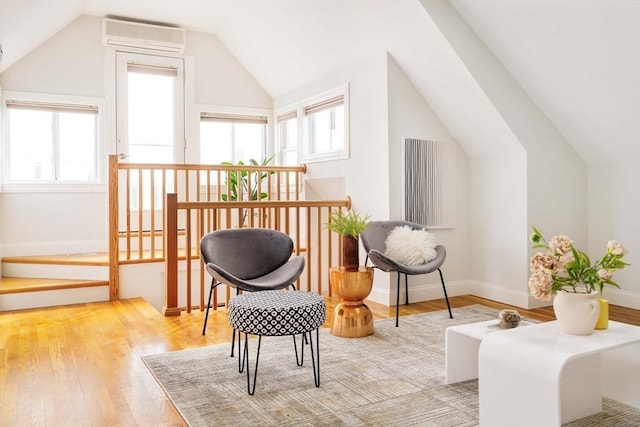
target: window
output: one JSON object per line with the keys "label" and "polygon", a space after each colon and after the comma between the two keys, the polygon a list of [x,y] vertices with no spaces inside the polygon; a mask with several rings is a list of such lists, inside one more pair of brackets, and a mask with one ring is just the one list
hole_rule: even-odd
{"label": "window", "polygon": [[135,162],[164,163],[170,163],[174,161],[174,84],[178,71],[174,68],[167,68],[144,66],[129,63],[127,69],[128,87],[128,115],[127,119],[128,129],[128,153]]}
{"label": "window", "polygon": [[11,182],[40,182],[95,183],[98,179],[98,117],[99,109],[97,105],[78,104],[55,101],[26,100],[7,96],[6,105],[7,135],[7,170],[6,181]]}
{"label": "window", "polygon": [[[184,103],[184,62],[182,58],[116,51],[115,55],[116,75],[116,115],[117,149],[121,161],[137,163],[184,163],[185,158]],[[152,177],[150,170],[140,172],[133,170],[131,174],[130,195],[129,205],[132,210],[150,211],[160,209],[165,192],[173,192],[174,176],[172,170],[165,174],[166,186],[163,187],[162,172],[155,170]],[[151,186],[152,179],[154,184],[153,191],[147,191]],[[138,193],[144,188],[141,199]]]}
{"label": "window", "polygon": [[278,160],[278,164],[285,166],[296,166],[299,164],[298,159],[298,134],[297,111],[293,110],[277,116],[277,133],[278,151],[279,155]]}
{"label": "window", "polygon": [[178,58],[121,52],[116,52],[116,71],[117,109],[116,113],[117,149],[121,159],[136,163],[185,163],[184,98],[184,59]]}
{"label": "window", "polygon": [[304,119],[302,156],[302,160],[306,162],[341,159],[348,158],[349,152],[348,129],[347,86],[309,100],[302,103],[302,110]]}
{"label": "window", "polygon": [[219,164],[226,161],[234,163],[241,161],[248,164],[250,159],[255,159],[260,163],[266,155],[266,148],[267,116],[208,113],[200,113],[200,164]]}

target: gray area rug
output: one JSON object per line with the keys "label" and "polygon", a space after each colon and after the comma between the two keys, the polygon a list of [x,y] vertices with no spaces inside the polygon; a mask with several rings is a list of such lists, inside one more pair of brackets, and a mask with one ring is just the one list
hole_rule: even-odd
{"label": "gray area rug", "polygon": [[[455,319],[449,319],[446,310],[402,317],[398,329],[394,325],[395,319],[375,321],[375,334],[368,337],[351,339],[333,337],[326,328],[320,331],[321,382],[319,389],[314,386],[313,371],[307,345],[304,367],[296,366],[292,337],[264,337],[262,342],[255,396],[248,396],[246,388],[246,375],[238,372],[237,357],[229,358],[231,343],[142,357],[144,362],[188,424],[192,426],[243,426],[248,425],[271,426],[478,426],[478,380],[449,385],[444,384],[444,331],[449,326],[497,318],[498,311],[481,305],[453,309]],[[567,424],[572,427],[640,427],[640,410],[604,398],[602,413]],[[251,363],[253,368],[257,340],[250,342]]]}

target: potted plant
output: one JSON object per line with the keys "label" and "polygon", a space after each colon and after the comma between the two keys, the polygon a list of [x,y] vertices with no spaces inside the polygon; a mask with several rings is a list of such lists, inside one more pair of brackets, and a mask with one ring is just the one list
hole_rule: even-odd
{"label": "potted plant", "polygon": [[[267,192],[262,192],[258,193],[258,183],[266,179],[271,172],[247,171],[234,170],[228,172],[227,177],[224,183],[228,188],[229,194],[220,194],[223,201],[258,201],[268,197]],[[254,166],[267,166],[272,160],[274,156],[262,159],[261,163],[254,159],[249,159],[249,165]],[[241,220],[243,226],[247,221],[247,210],[243,210]],[[233,166],[232,162],[225,161],[221,165]],[[238,161],[237,166],[245,166],[244,161]]]}
{"label": "potted plant", "polygon": [[342,265],[346,271],[357,271],[359,267],[359,234],[365,229],[369,222],[369,215],[362,216],[352,209],[343,210],[342,208],[334,211],[330,214],[329,221],[326,225],[328,229],[343,236],[342,255]]}
{"label": "potted plant", "polygon": [[[570,238],[565,235],[554,236],[548,243],[540,231],[534,227],[530,238],[534,249],[544,249],[545,251],[534,254],[530,260],[531,275],[528,282],[529,289],[536,299],[549,301],[555,294],[553,305],[561,330],[567,333],[579,335],[589,335],[598,321],[598,294],[602,295],[605,284],[619,288],[619,284],[612,280],[614,271],[629,265],[622,260],[627,251],[622,245],[614,240],[609,241],[604,255],[596,262],[592,264],[586,253],[576,248]],[[574,313],[588,313],[590,316],[573,316]],[[580,309],[574,304],[581,304],[590,308]],[[571,314],[566,317],[564,313]]]}

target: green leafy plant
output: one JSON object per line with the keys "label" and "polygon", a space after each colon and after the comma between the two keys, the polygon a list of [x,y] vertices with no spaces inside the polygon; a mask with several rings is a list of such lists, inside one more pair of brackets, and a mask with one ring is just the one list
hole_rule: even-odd
{"label": "green leafy plant", "polygon": [[[228,188],[228,192],[221,195],[222,201],[250,201],[261,200],[267,197],[267,192],[261,192],[258,195],[258,183],[267,178],[269,174],[273,174],[275,172],[266,172],[239,170],[229,171],[225,184]],[[260,163],[254,159],[249,159],[249,164],[253,166],[266,166],[273,160],[273,156],[268,158],[264,157]],[[223,165],[233,165],[233,163],[228,161],[220,163]],[[236,165],[241,166],[246,164],[242,161],[238,161]]]}
{"label": "green leafy plant", "polygon": [[530,237],[534,249],[542,249],[546,251],[536,253],[530,260],[530,268],[531,274],[528,284],[530,290],[537,299],[548,300],[558,292],[589,293],[597,290],[602,294],[605,284],[621,288],[613,279],[613,272],[628,265],[622,259],[627,251],[621,244],[614,240],[608,242],[605,254],[593,265],[587,254],[574,246],[572,240],[566,235],[554,236],[548,243],[537,228],[533,227],[533,232]]}
{"label": "green leafy plant", "polygon": [[342,235],[358,238],[359,234],[365,229],[369,222],[370,215],[363,216],[351,209],[345,210],[339,209],[334,211],[330,214],[329,221],[326,225],[328,229]]}

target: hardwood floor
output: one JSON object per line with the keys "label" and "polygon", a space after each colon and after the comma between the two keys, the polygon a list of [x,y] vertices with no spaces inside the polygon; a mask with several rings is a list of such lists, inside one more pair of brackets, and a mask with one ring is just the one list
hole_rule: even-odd
{"label": "hardwood floor", "polygon": [[[171,318],[164,317],[141,298],[117,301],[0,313],[0,426],[184,426],[183,421],[140,360],[145,355],[210,345],[229,341],[231,336],[226,309],[211,312],[206,336],[201,336],[203,313],[198,311]],[[405,315],[445,309],[444,299],[401,306],[401,315]],[[640,325],[640,311],[611,306],[610,319]],[[508,306],[472,296],[451,297],[452,309],[477,303],[500,309]],[[544,321],[554,319],[552,308],[525,310],[517,308],[522,315]],[[396,309],[368,302],[375,319],[393,317]],[[328,313],[332,312],[336,301],[329,299],[327,303]]]}

